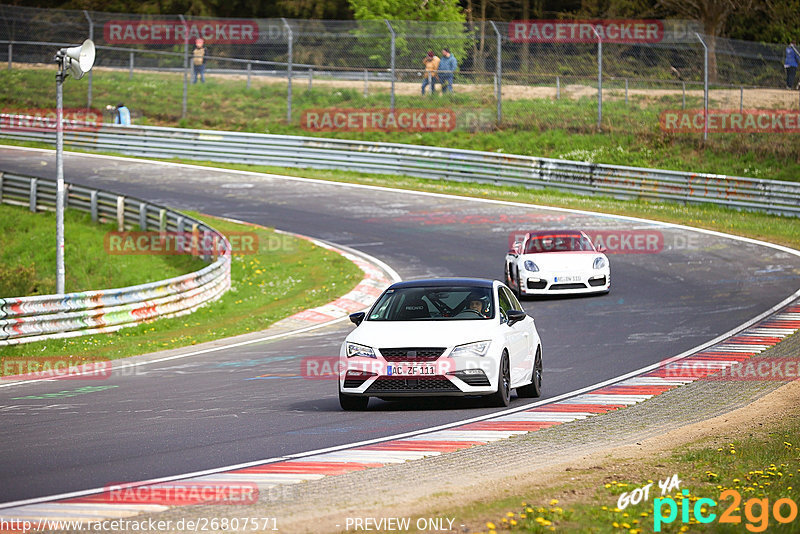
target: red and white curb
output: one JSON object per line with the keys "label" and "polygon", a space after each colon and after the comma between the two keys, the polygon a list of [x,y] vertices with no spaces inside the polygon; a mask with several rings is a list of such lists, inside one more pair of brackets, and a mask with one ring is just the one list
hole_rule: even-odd
{"label": "red and white curb", "polygon": [[[92,490],[70,498],[15,506],[0,510],[0,521],[41,519],[79,521],[84,523],[156,513],[181,504],[172,499],[168,502],[153,502],[160,489],[179,486],[219,488],[226,485],[246,484],[255,485],[261,495],[274,495],[275,489],[331,476],[415,460],[481,445],[630,406],[696,380],[701,380],[746,360],[777,344],[800,329],[800,304],[795,303],[717,343],[679,359],[673,359],[626,379],[553,402],[496,416],[488,416],[447,427],[349,446],[255,462],[217,471],[138,484],[135,492]],[[327,316],[330,308],[323,306],[317,313]],[[375,287],[369,281],[365,295]],[[363,287],[354,292],[366,291]]]}

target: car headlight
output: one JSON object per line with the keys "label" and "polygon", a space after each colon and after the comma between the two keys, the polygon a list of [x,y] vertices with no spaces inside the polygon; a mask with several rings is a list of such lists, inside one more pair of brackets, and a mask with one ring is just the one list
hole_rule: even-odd
{"label": "car headlight", "polygon": [[538,272],[539,270],[538,266],[531,260],[526,260],[524,263],[524,267],[527,271],[532,272]]}
{"label": "car headlight", "polygon": [[602,257],[598,257],[594,259],[593,268],[597,270],[602,269],[607,265],[606,259]]}
{"label": "car headlight", "polygon": [[348,342],[346,345],[346,354],[348,358],[355,357],[365,357],[377,359],[376,355],[374,351],[371,347]]}
{"label": "car headlight", "polygon": [[484,357],[485,356],[491,343],[490,341],[480,341],[457,346],[453,350],[450,357],[477,356]]}

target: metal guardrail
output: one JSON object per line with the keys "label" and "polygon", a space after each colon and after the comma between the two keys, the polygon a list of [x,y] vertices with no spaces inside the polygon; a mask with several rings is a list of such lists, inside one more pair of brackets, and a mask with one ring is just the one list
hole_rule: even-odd
{"label": "metal guardrail", "polygon": [[[623,199],[650,199],[692,203],[705,203],[791,216],[800,216],[800,184],[792,182],[621,166],[458,149],[309,137],[139,126],[125,127],[106,125],[81,130],[79,125],[66,126],[64,144],[73,148],[153,158],[174,158],[274,166],[344,170],[542,188],[550,188],[582,194],[611,196]],[[16,124],[9,115],[0,115],[0,137],[55,144],[55,131],[47,128],[8,128],[8,124]]]}
{"label": "metal guardrail", "polygon": [[[216,257],[205,255],[201,258],[214,262],[198,271],[170,279],[124,288],[16,298],[0,298],[0,346],[26,343],[41,340],[110,332],[158,318],[172,317],[190,313],[200,306],[217,299],[230,287],[231,246],[222,234],[200,221],[189,216],[133,198],[67,183],[66,207],[90,213],[94,222],[116,222],[119,231],[132,230],[186,233],[217,246],[212,251]],[[55,208],[56,181],[0,172],[0,203],[27,206],[33,212]]]}

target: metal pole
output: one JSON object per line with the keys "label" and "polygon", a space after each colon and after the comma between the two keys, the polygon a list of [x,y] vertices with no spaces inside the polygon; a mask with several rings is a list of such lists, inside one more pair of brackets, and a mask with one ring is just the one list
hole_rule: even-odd
{"label": "metal pole", "polygon": [[61,295],[65,293],[64,234],[64,198],[65,190],[63,166],[63,82],[65,77],[63,64],[64,56],[59,52],[57,59],[59,63],[59,69],[56,77],[57,87],[57,118],[56,131],[57,135],[56,144],[56,177],[57,181],[56,202],[56,261],[57,265],[56,290],[57,294]]}
{"label": "metal pole", "polygon": [[[87,108],[91,108],[92,104],[93,78],[93,71],[90,70],[88,74],[87,104]],[[94,33],[93,31],[94,27],[93,22],[87,10],[84,10],[83,12],[89,24],[89,39],[93,41],[94,39]]]}
{"label": "metal pole", "polygon": [[247,65],[247,81],[246,85],[247,89],[250,89],[251,85],[251,72],[252,68],[250,62],[248,62]]}
{"label": "metal pole", "polygon": [[684,109],[685,111],[686,105],[686,83],[682,81],[682,109]]}
{"label": "metal pole", "polygon": [[369,74],[367,69],[364,69],[364,98],[368,98],[368,78]]}
{"label": "metal pole", "polygon": [[744,112],[743,111],[743,88],[744,87],[740,86],[740,113]]}
{"label": "metal pole", "polygon": [[498,126],[502,120],[502,35],[499,31],[494,21],[490,21],[491,25],[496,33],[497,41],[496,75],[497,82],[496,85],[497,119]]}
{"label": "metal pole", "polygon": [[556,98],[557,100],[560,99],[560,76],[556,76]]}
{"label": "metal pole", "polygon": [[598,113],[598,120],[597,124],[598,130],[601,129],[602,121],[602,40],[600,35],[595,26],[591,26],[598,40]]}
{"label": "metal pole", "polygon": [[313,67],[309,67],[309,72],[308,70],[309,75],[308,80],[308,90],[312,90],[313,78]]}
{"label": "metal pole", "polygon": [[287,68],[287,122],[292,123],[292,79],[293,57],[293,33],[291,28],[286,19],[282,17],[282,20],[287,31],[287,41],[288,47]]}
{"label": "metal pole", "polygon": [[627,78],[625,80],[625,104],[628,105],[628,98],[629,82]]}
{"label": "metal pole", "polygon": [[134,56],[134,52],[130,52],[129,55],[129,80],[133,79],[134,65],[134,60],[135,62]]}
{"label": "metal pole", "polygon": [[708,84],[708,49],[706,44],[701,37],[696,31],[695,35],[702,45],[704,49],[704,130],[703,137],[704,141],[707,141],[708,135],[708,95],[709,91]]}
{"label": "metal pole", "polygon": [[391,82],[390,105],[390,112],[394,114],[395,106],[395,71],[396,49],[396,38],[394,30],[389,20],[384,19],[391,34]]}
{"label": "metal pole", "polygon": [[184,28],[184,63],[183,68],[184,72],[183,83],[182,108],[181,118],[185,120],[187,113],[188,88],[189,64],[188,53],[189,33],[189,29],[187,24],[183,15],[178,15]]}
{"label": "metal pole", "polygon": [[13,58],[13,45],[10,41],[8,47],[8,70],[12,70]]}

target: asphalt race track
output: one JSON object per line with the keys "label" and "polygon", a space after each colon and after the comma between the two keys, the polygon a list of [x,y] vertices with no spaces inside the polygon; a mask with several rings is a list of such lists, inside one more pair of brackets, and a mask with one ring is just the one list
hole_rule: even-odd
{"label": "asphalt race track", "polygon": [[[788,297],[800,287],[800,257],[773,248],[694,231],[594,215],[242,173],[66,154],[65,180],[150,200],[154,203],[239,219],[308,235],[361,250],[388,263],[404,278],[450,276],[503,277],[502,264],[511,232],[549,228],[643,232],[660,237],[661,247],[636,253],[610,253],[613,291],[607,296],[525,301],[525,309],[535,317],[544,347],[544,398],[556,396],[652,364],[703,343],[743,323]],[[0,503],[177,474],[393,435],[492,412],[473,400],[385,402],[372,399],[369,412],[345,413],[339,409],[335,381],[303,379],[299,364],[305,356],[333,356],[352,325],[342,323],[306,334],[142,367],[134,374],[103,380],[77,380],[33,383],[0,388],[1,427]],[[0,170],[55,178],[55,153],[1,148]],[[64,398],[34,398],[87,386],[110,387]],[[524,402],[512,399],[512,407]]]}

